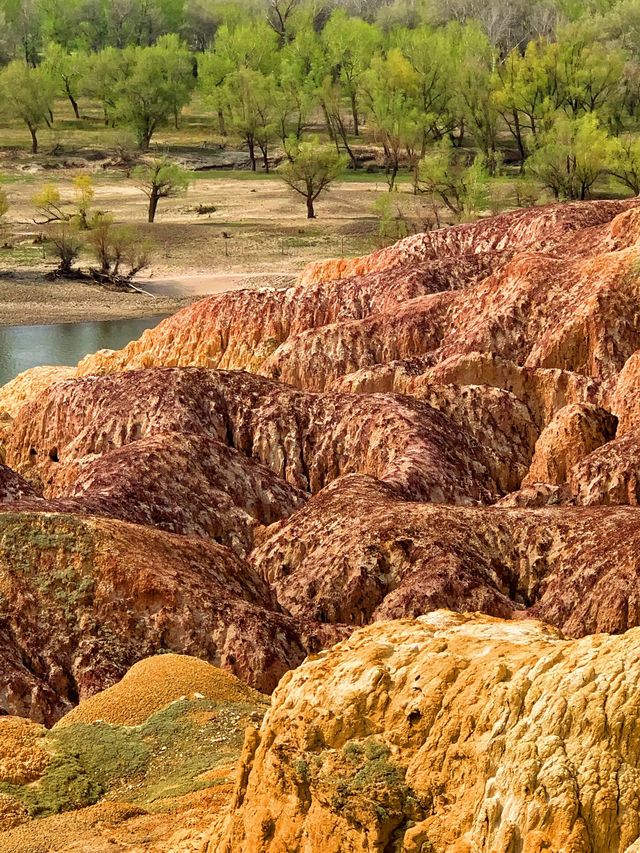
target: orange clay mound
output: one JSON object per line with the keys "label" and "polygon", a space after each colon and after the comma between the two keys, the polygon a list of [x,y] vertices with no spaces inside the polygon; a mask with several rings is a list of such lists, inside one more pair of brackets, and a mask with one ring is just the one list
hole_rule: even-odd
{"label": "orange clay mound", "polygon": [[25,718],[8,716],[0,719],[0,783],[23,785],[39,778],[49,762],[51,757],[49,753],[43,748],[41,739],[46,732],[45,727]]}
{"label": "orange clay mound", "polygon": [[236,702],[262,700],[261,696],[234,676],[199,659],[185,655],[171,654],[162,654],[147,658],[135,664],[117,684],[83,701],[58,722],[57,727],[79,723],[91,723],[100,720],[112,724],[133,726],[142,724],[153,714],[172,702],[183,697],[194,698],[194,694],[199,694],[210,700],[225,702]]}

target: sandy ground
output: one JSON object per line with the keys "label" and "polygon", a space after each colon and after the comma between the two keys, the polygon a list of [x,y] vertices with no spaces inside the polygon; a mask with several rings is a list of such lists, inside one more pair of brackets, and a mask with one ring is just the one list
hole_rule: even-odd
{"label": "sandy ground", "polygon": [[289,273],[255,272],[251,273],[221,273],[175,276],[169,279],[162,280],[150,279],[137,281],[136,286],[159,297],[167,298],[200,297],[233,290],[261,287],[271,287],[278,288],[287,286],[295,281],[297,276],[295,272]]}
{"label": "sandy ground", "polygon": [[[113,292],[92,284],[65,281],[49,282],[43,277],[56,263],[43,250],[42,237],[50,226],[35,223],[34,197],[47,183],[57,186],[63,199],[73,200],[73,178],[87,170],[72,168],[22,174],[15,169],[7,173],[5,183],[11,206],[0,249],[0,325],[66,322],[123,318],[174,312],[193,299],[224,290],[290,284],[308,262],[329,257],[355,255],[370,251],[377,222],[371,211],[375,200],[386,187],[385,183],[338,183],[317,203],[317,220],[306,220],[304,203],[278,180],[221,175],[194,180],[185,196],[163,202],[154,225],[146,223],[146,199],[133,180],[118,172],[96,172],[92,175],[96,189],[94,209],[110,212],[118,222],[133,227],[152,243],[151,263],[136,283],[156,298],[140,294]],[[86,250],[78,262],[86,268],[94,262]],[[202,205],[210,211],[201,215]]]}
{"label": "sandy ground", "polygon": [[54,282],[37,281],[32,278],[18,281],[0,278],[0,325],[29,325],[96,320],[111,320],[173,313],[193,301],[191,296],[164,295],[153,298],[139,294],[110,291],[96,285],[79,282],[58,281]]}

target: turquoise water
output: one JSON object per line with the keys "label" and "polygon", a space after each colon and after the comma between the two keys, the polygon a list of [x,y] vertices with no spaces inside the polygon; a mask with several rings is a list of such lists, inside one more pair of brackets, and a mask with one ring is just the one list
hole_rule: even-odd
{"label": "turquoise water", "polygon": [[166,315],[158,315],[150,317],[103,321],[27,326],[0,326],[0,387],[28,368],[43,365],[66,365],[73,366],[86,355],[102,348],[120,349],[132,340],[136,340],[145,329],[156,326]]}

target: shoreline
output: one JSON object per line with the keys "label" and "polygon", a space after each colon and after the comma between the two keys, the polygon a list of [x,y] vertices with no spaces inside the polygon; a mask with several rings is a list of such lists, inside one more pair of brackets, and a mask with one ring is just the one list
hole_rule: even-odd
{"label": "shoreline", "polygon": [[39,326],[122,320],[173,314],[200,299],[217,293],[263,286],[281,287],[293,281],[293,275],[266,273],[195,273],[133,282],[154,297],[141,293],[112,291],[93,283],[62,279],[51,282],[36,273],[17,274],[10,276],[0,276],[0,327]]}

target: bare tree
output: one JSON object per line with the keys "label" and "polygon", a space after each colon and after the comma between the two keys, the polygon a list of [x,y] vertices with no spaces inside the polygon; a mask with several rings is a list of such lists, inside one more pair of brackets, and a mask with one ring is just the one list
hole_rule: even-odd
{"label": "bare tree", "polygon": [[269,24],[277,34],[279,39],[280,45],[283,46],[290,38],[289,28],[290,28],[291,17],[300,4],[300,0],[269,0],[269,6],[267,14],[267,19]]}

